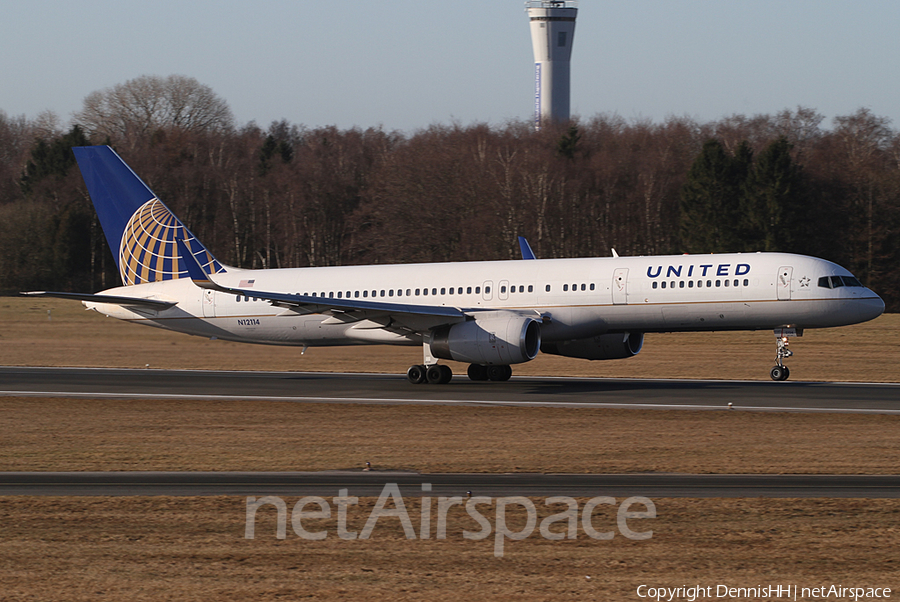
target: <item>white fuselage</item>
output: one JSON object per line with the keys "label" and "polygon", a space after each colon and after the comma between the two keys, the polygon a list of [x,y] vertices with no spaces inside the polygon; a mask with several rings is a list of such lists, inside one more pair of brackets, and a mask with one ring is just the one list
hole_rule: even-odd
{"label": "white fuselage", "polygon": [[[758,253],[750,254],[692,255],[530,260],[253,270],[230,269],[216,278],[228,287],[423,306],[449,306],[471,311],[508,311],[531,313],[542,319],[541,338],[546,342],[586,338],[610,332],[640,332],[758,330],[784,327],[817,328],[847,325],[872,319],[883,313],[884,303],[873,291],[861,286],[822,287],[818,284],[823,277],[853,277],[846,269],[825,260],[792,254]],[[262,300],[200,288],[187,278],[110,289],[104,293],[178,301],[176,306],[161,311],[90,302],[86,306],[113,317],[200,336],[255,343],[319,346],[359,344],[423,344],[421,334],[391,330],[375,311],[371,319],[343,320],[333,315],[311,314],[274,306]]]}

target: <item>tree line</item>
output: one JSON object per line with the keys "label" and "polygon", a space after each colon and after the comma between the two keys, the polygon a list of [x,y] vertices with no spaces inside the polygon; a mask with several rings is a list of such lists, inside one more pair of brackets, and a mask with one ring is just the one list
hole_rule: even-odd
{"label": "tree line", "polygon": [[660,123],[601,115],[535,131],[530,123],[434,125],[408,134],[376,128],[307,127],[282,121],[263,128],[253,123],[236,126],[226,103],[192,78],[146,76],[88,96],[82,109],[64,129],[51,113],[32,120],[0,114],[0,290],[54,289],[92,291],[118,284],[118,276],[70,148],[81,144],[110,144],[223,263],[248,268],[507,259],[519,257],[516,236],[526,236],[539,257],[609,256],[613,248],[621,255],[779,251],[816,255],[842,264],[883,297],[894,312],[900,307],[900,137],[887,120],[864,108],[824,126],[824,117],[808,107],[757,116],[737,115],[711,122],[672,117]]}

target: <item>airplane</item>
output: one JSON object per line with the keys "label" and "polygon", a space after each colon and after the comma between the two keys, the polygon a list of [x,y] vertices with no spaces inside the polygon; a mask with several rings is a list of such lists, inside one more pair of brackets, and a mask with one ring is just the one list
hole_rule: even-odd
{"label": "airplane", "polygon": [[531,361],[540,353],[591,360],[630,358],[641,351],[645,333],[772,330],[776,337],[776,360],[770,378],[784,382],[791,373],[783,361],[792,355],[787,342],[807,329],[843,326],[871,320],[884,313],[884,301],[843,267],[820,258],[784,253],[637,256],[589,258],[537,259],[524,237],[519,241],[523,260],[261,269],[242,269],[221,264],[109,146],[73,147],[81,173],[118,266],[123,285],[93,294],[35,291],[22,294],[79,299],[87,308],[118,319],[209,338],[243,342],[309,347],[378,344],[422,346],[423,362],[407,369],[409,383],[447,384],[453,371],[439,359],[469,363],[467,376],[474,381],[508,381],[512,365]]}

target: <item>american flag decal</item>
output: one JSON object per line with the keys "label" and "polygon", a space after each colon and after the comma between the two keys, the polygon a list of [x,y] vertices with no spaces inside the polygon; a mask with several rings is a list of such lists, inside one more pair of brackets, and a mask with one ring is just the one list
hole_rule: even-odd
{"label": "american flag decal", "polygon": [[241,280],[238,288],[245,288],[252,287],[255,282],[256,281],[252,279],[250,280]]}

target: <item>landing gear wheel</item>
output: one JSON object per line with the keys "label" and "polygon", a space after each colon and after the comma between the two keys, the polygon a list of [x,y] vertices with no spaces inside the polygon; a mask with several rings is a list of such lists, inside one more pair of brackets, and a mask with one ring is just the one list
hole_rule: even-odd
{"label": "landing gear wheel", "polygon": [[507,381],[511,378],[512,370],[510,366],[506,365],[493,365],[487,367],[487,376],[490,381],[501,382]]}
{"label": "landing gear wheel", "polygon": [[427,368],[423,365],[413,365],[408,369],[407,374],[408,381],[412,384],[423,384],[426,380],[426,376]]}
{"label": "landing gear wheel", "polygon": [[772,380],[777,381],[782,381],[787,380],[789,374],[789,370],[786,366],[782,366],[776,365],[771,369],[770,374]]}
{"label": "landing gear wheel", "polygon": [[467,370],[467,374],[469,379],[473,381],[488,381],[488,372],[487,367],[482,365],[476,364],[470,364]]}
{"label": "landing gear wheel", "polygon": [[448,384],[452,378],[452,371],[448,366],[435,364],[428,367],[426,373],[426,379],[429,384]]}

